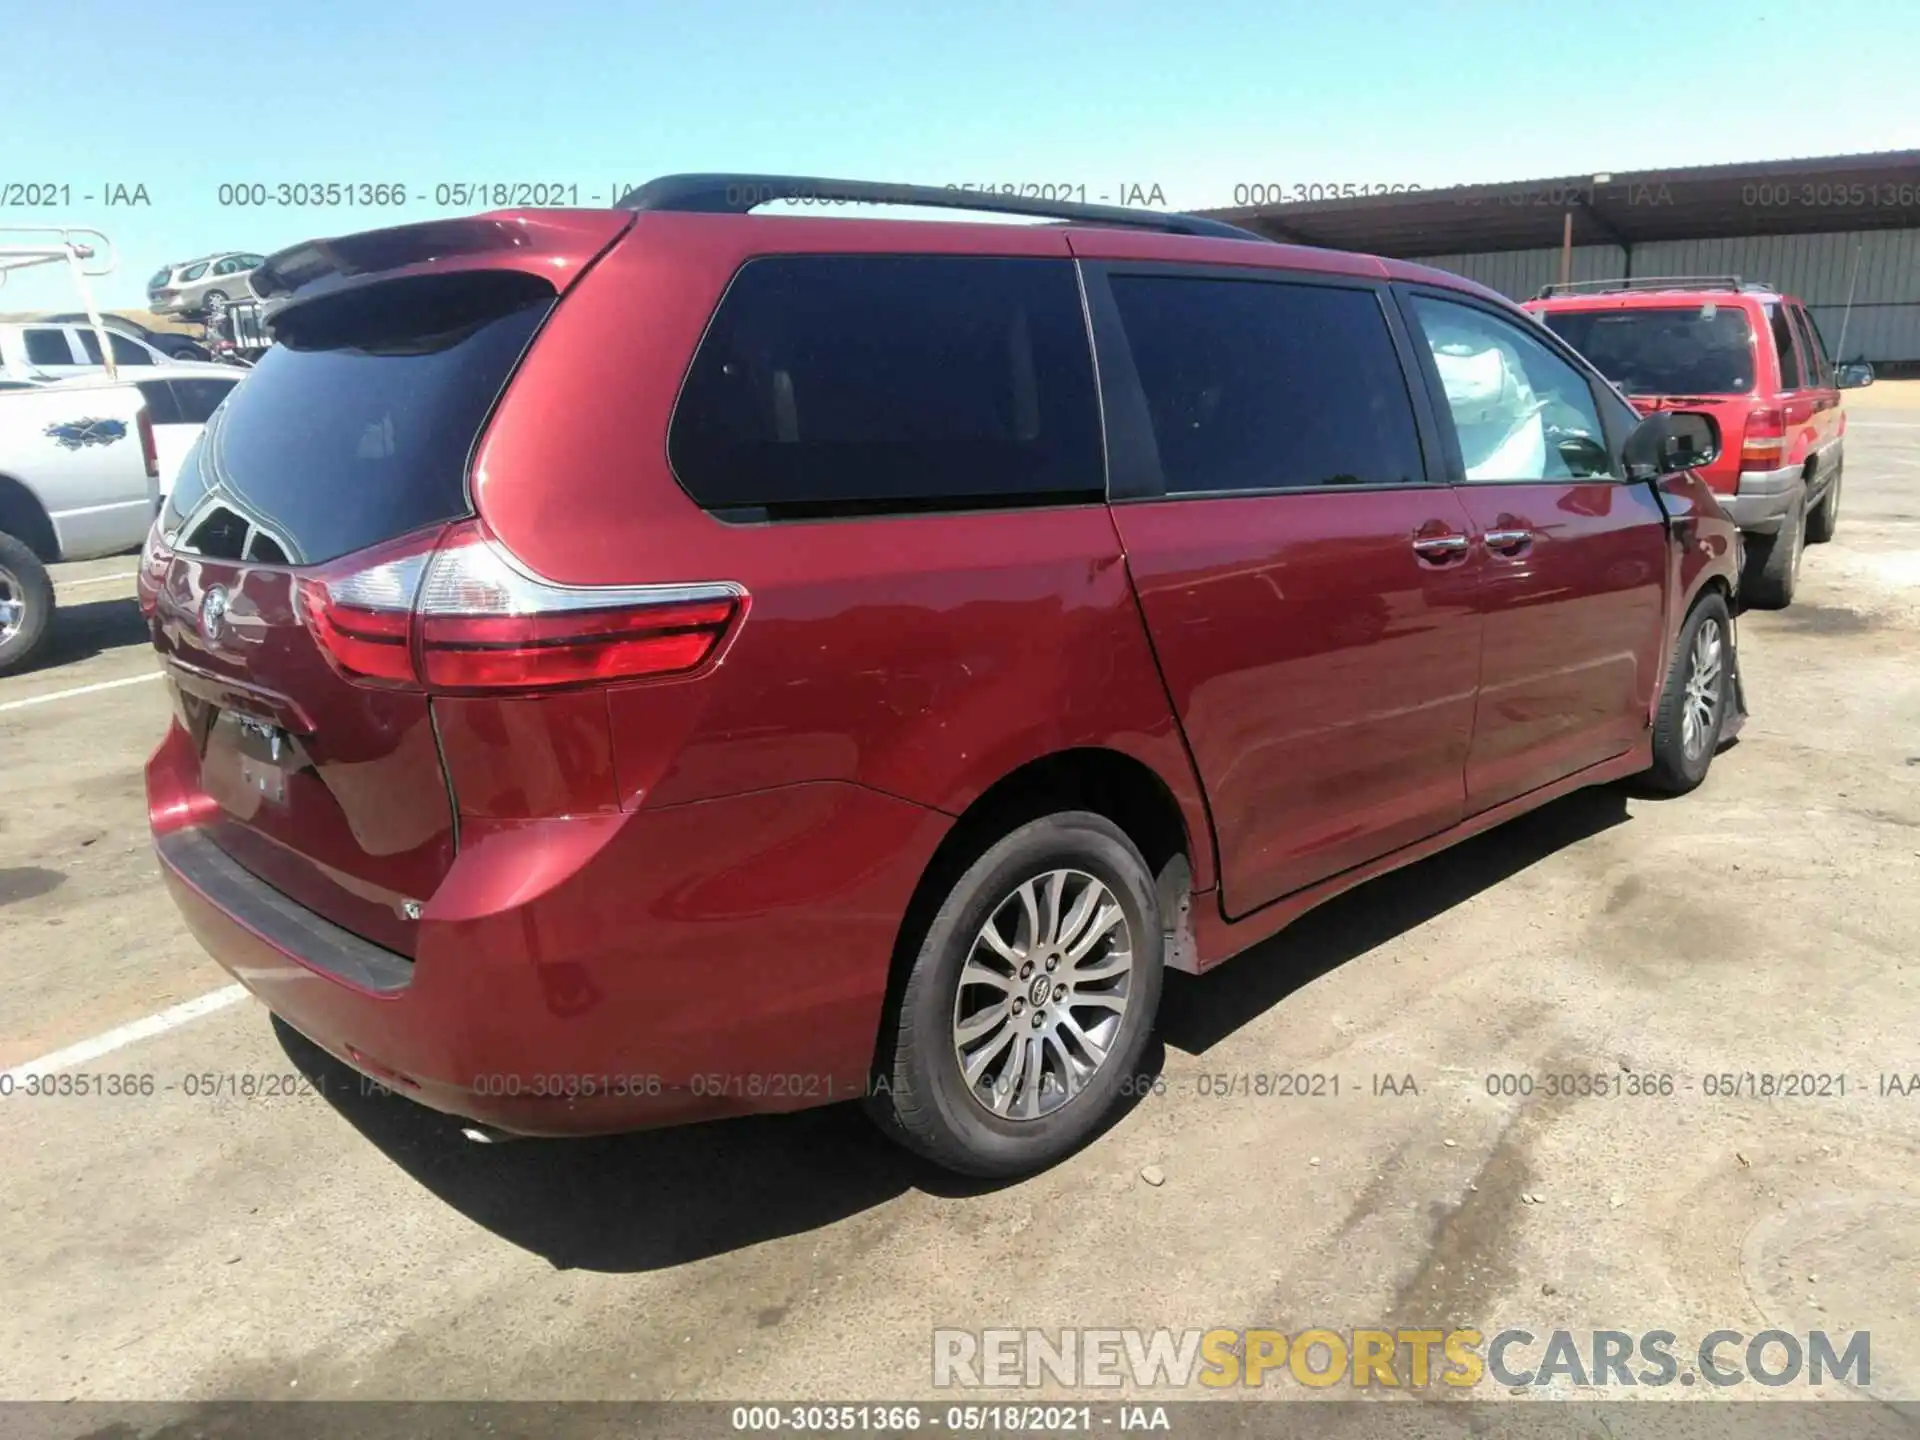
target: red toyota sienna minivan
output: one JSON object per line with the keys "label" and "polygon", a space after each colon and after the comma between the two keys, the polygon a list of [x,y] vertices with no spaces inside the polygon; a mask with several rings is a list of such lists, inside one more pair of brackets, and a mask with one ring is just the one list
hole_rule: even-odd
{"label": "red toyota sienna minivan", "polygon": [[1047,1164],[1087,1138],[1131,1088],[1167,968],[1203,972],[1334,893],[1578,787],[1641,773],[1670,791],[1691,788],[1744,714],[1734,657],[1735,532],[1695,474],[1719,445],[1710,418],[1636,412],[1576,354],[1491,291],[1412,264],[1284,246],[1199,218],[967,196],[964,203],[1066,221],[1048,225],[750,214],[788,197],[956,206],[952,191],[706,175],[654,181],[611,211],[514,211],[379,230],[290,248],[256,271],[278,340],[211,421],[146,545],[139,586],[175,712],[147,773],[163,875],[195,936],[279,1017],[361,1073],[433,1107],[515,1134],[591,1133],[860,1098],[898,1138],[953,1169],[1007,1175]]}

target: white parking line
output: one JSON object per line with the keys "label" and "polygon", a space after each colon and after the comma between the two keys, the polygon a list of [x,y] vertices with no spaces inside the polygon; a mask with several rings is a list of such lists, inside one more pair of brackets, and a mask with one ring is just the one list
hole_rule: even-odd
{"label": "white parking line", "polygon": [[82,1041],[34,1061],[0,1072],[0,1083],[10,1090],[35,1077],[61,1071],[92,1061],[140,1040],[164,1033],[203,1016],[225,1008],[247,997],[249,992],[240,984],[234,984]]}
{"label": "white parking line", "polygon": [[1848,430],[1857,428],[1880,429],[1920,429],[1920,422],[1893,422],[1856,420],[1850,419],[1848,423]]}
{"label": "white parking line", "polygon": [[0,713],[59,700],[164,678],[162,672],[157,671],[129,677],[96,683],[0,703]]}
{"label": "white parking line", "polygon": [[115,572],[110,574],[70,580],[60,579],[55,582],[57,587],[67,588],[104,583],[138,577],[138,572]]}

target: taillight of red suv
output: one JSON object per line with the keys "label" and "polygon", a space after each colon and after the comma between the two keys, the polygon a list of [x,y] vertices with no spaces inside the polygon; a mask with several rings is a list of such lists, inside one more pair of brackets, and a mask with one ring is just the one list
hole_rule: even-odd
{"label": "taillight of red suv", "polygon": [[1771,471],[1784,465],[1787,443],[1784,411],[1778,407],[1763,406],[1753,408],[1747,415],[1743,431],[1739,466],[1742,472]]}
{"label": "taillight of red suv", "polygon": [[136,574],[136,598],[141,614],[145,617],[152,617],[156,611],[158,595],[166,580],[173,554],[162,531],[161,522],[156,518],[143,544]]}
{"label": "taillight of red suv", "polygon": [[352,682],[371,686],[472,694],[532,691],[687,674],[707,665],[747,609],[746,591],[731,583],[594,587],[558,586],[527,573],[479,523],[469,520],[424,541],[419,536],[363,555],[350,564],[298,581],[300,616],[333,669]]}

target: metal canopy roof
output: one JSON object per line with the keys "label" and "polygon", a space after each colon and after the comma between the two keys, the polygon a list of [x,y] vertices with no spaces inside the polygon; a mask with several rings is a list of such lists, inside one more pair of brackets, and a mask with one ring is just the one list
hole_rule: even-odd
{"label": "metal canopy roof", "polygon": [[1650,171],[1624,172],[1195,212],[1289,242],[1400,257],[1557,247],[1562,244],[1564,215],[1572,213],[1574,245],[1634,245],[1651,241],[1920,227],[1920,149]]}

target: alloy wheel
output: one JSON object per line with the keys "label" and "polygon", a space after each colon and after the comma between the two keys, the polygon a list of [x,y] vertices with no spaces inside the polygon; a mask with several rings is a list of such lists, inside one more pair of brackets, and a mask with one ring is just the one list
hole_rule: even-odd
{"label": "alloy wheel", "polygon": [[1684,700],[1682,740],[1685,752],[1691,758],[1696,757],[1714,741],[1722,687],[1724,646],[1718,619],[1709,618],[1703,621],[1695,635],[1689,658]]}
{"label": "alloy wheel", "polygon": [[1023,881],[995,905],[971,946],[960,975],[952,1012],[951,1041],[966,1087],[977,1103],[1001,1119],[1023,1121],[1044,1117],[1076,1097],[1106,1062],[1120,1031],[1133,987],[1132,933],[1120,901],[1103,881],[1081,870],[1055,869]]}
{"label": "alloy wheel", "polygon": [[0,645],[6,644],[22,629],[26,618],[26,593],[21,581],[10,571],[0,566]]}

